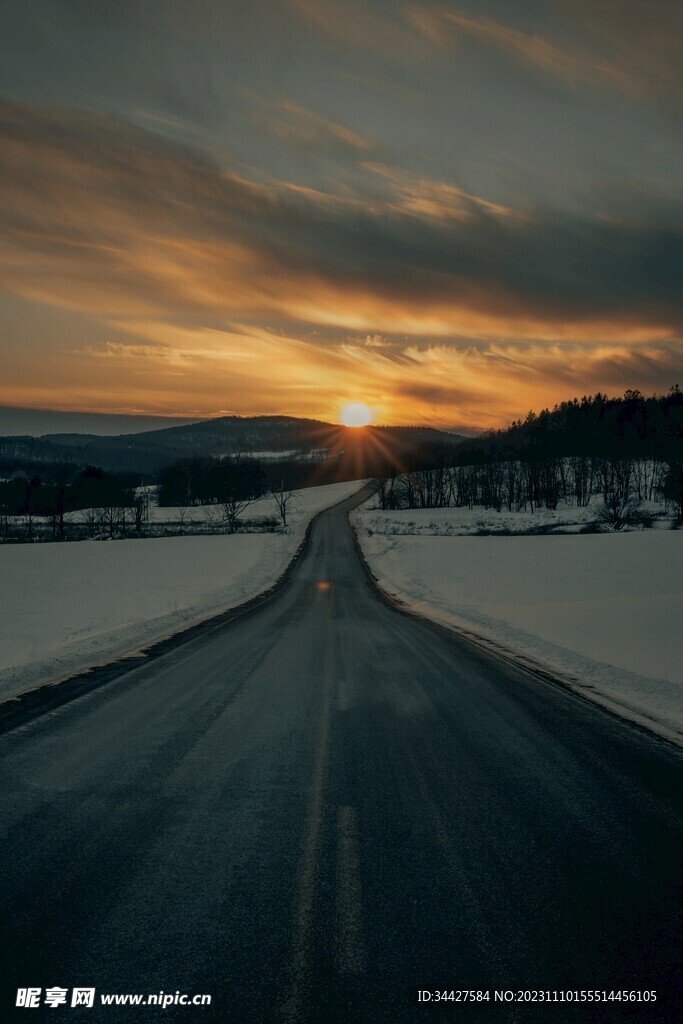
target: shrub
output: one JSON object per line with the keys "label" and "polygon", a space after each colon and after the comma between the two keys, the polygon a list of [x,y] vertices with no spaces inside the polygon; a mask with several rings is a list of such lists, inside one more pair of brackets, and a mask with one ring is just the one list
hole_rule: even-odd
{"label": "shrub", "polygon": [[653,515],[648,511],[642,508],[642,502],[625,498],[612,497],[600,507],[596,508],[594,523],[598,529],[604,532],[612,532],[619,531],[626,527],[632,527],[651,528],[653,521]]}

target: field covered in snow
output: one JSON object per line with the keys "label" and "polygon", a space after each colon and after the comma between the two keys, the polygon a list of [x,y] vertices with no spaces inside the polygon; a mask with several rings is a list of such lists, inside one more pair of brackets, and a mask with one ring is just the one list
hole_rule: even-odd
{"label": "field covered in snow", "polygon": [[[354,482],[305,489],[297,493],[290,527],[286,533],[238,533],[226,535],[8,545],[0,546],[0,573],[4,610],[0,622],[0,697],[28,689],[48,680],[59,678],[131,650],[200,619],[243,602],[268,588],[282,573],[300,545],[312,515],[357,491],[362,484]],[[249,507],[249,518],[274,515],[273,499],[265,498]]]}
{"label": "field covered in snow", "polygon": [[411,608],[442,623],[480,637],[519,658],[548,667],[587,696],[665,735],[683,737],[683,532],[666,529],[587,535],[494,536],[496,532],[522,533],[528,520],[578,530],[588,514],[582,508],[530,515],[456,509],[385,512],[369,509],[351,513],[364,553],[381,586]]}
{"label": "field covered in snow", "polygon": [[[601,502],[597,499],[586,507],[560,503],[556,509],[537,508],[533,511],[498,511],[479,506],[472,508],[455,507],[383,511],[373,508],[374,499],[370,499],[359,513],[364,531],[369,534],[440,536],[465,536],[551,534],[578,533],[586,530],[595,520]],[[671,518],[662,504],[642,502],[640,507],[652,516],[652,527],[656,529],[670,529]]]}

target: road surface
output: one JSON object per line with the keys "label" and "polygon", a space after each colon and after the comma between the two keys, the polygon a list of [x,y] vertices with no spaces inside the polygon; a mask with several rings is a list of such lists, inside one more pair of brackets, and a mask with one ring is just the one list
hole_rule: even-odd
{"label": "road surface", "polygon": [[[557,687],[513,668],[450,634],[383,605],[368,581],[345,516],[353,500],[321,515],[290,583],[259,610],[192,640],[0,736],[2,767],[0,972],[2,980],[0,1019],[121,1021],[324,1022],[675,1020],[676,969],[680,964],[680,759],[673,749]],[[657,1003],[553,1004],[493,1003],[495,991],[562,990],[657,991]],[[13,1009],[18,987],[95,988],[96,1007]],[[102,994],[157,994],[212,995],[211,1007],[97,1007]],[[489,991],[490,1003],[418,1003],[418,991],[466,990]]]}

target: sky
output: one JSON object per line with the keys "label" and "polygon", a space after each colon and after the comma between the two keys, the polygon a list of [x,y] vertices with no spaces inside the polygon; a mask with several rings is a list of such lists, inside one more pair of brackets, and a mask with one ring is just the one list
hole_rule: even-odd
{"label": "sky", "polygon": [[310,416],[337,422],[345,402],[366,402],[378,423],[426,423],[451,429],[496,427],[577,394],[664,391],[683,378],[683,6],[676,0],[362,0],[10,0],[4,5],[0,60],[0,406],[23,409],[192,419],[225,414]]}

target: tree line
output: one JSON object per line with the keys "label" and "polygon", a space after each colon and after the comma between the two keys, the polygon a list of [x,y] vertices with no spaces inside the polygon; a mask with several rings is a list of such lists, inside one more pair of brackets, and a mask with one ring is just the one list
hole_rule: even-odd
{"label": "tree line", "polygon": [[140,535],[149,513],[148,496],[136,486],[138,481],[134,474],[113,474],[93,466],[87,466],[81,471],[67,465],[56,467],[49,478],[36,475],[30,477],[16,476],[9,480],[0,482],[0,520],[3,537],[8,538],[14,525],[19,521],[26,539],[31,540],[36,536],[37,521],[48,524],[49,531],[53,539],[65,539],[72,513],[82,512],[78,523],[79,535],[91,536],[106,531],[110,537],[128,530]]}
{"label": "tree line", "polygon": [[[150,519],[150,486],[142,486],[135,474],[108,473],[99,467],[88,466],[79,472],[74,466],[63,465],[53,469],[50,475],[14,476],[11,480],[0,481],[0,540],[84,539],[91,537],[140,536],[168,531],[169,523],[157,528]],[[158,505],[174,507],[177,532],[184,533],[192,520],[192,532],[236,532],[238,528],[265,529],[287,528],[294,508],[295,492],[284,478],[271,479],[257,460],[239,455],[221,458],[195,458],[181,459],[161,470],[158,479]],[[269,493],[274,502],[273,515],[250,523],[243,518],[249,505]],[[202,505],[203,515],[198,519],[189,515],[189,509]]]}
{"label": "tree line", "polygon": [[601,393],[569,401],[512,423],[509,428],[491,431],[451,448],[437,445],[412,455],[400,465],[388,459],[378,477],[378,499],[381,508],[485,507],[513,511],[556,508],[561,501],[587,507],[596,497],[613,513],[614,525],[623,525],[622,518],[634,513],[642,503],[663,499],[673,504],[679,518],[683,522],[683,393],[676,385],[665,395],[646,397],[636,390],[628,390],[622,398],[608,398]]}
{"label": "tree line", "polygon": [[180,523],[183,530],[185,520],[182,510],[199,505],[206,506],[208,521],[218,528],[225,527],[231,534],[237,530],[239,519],[251,504],[268,491],[266,476],[261,465],[254,459],[237,456],[221,458],[199,457],[179,460],[162,470],[159,477],[159,505],[179,508]]}

